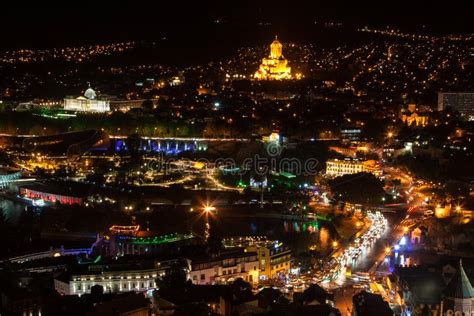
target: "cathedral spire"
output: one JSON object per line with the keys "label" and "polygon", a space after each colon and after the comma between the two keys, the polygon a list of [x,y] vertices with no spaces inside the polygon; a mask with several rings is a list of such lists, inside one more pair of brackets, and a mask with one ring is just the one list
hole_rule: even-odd
{"label": "cathedral spire", "polygon": [[465,298],[474,298],[474,290],[472,286],[470,281],[465,272],[462,264],[462,260],[459,261],[459,266],[454,276],[447,286],[444,293],[447,297],[464,299]]}

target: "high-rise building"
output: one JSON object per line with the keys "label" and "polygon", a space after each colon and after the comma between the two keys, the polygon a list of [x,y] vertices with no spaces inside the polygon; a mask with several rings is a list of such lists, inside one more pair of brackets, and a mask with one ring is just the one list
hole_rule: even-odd
{"label": "high-rise building", "polygon": [[438,111],[446,110],[446,107],[451,107],[455,111],[457,111],[463,115],[470,116],[474,116],[474,92],[455,93],[453,92],[438,92]]}

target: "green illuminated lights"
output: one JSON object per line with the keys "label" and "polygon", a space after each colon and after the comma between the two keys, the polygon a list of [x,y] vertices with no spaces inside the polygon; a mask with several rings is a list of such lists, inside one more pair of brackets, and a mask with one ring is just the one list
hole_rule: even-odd
{"label": "green illuminated lights", "polygon": [[149,237],[140,237],[134,238],[134,240],[130,242],[130,244],[139,245],[156,245],[163,244],[180,241],[183,240],[192,239],[194,236],[191,234],[178,234],[173,234],[159,236]]}

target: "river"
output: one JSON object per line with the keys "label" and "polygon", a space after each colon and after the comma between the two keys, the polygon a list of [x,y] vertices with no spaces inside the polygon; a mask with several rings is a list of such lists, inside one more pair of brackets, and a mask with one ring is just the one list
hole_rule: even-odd
{"label": "river", "polygon": [[24,211],[25,207],[26,206],[19,203],[4,198],[0,198],[0,209],[8,222],[13,225],[14,225],[18,224],[22,211]]}

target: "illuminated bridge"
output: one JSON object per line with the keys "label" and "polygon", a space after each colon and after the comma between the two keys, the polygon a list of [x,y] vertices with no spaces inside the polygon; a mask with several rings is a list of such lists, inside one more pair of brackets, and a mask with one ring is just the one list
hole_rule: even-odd
{"label": "illuminated bridge", "polygon": [[[145,138],[140,140],[139,151],[147,153],[163,153],[169,155],[173,155],[178,154],[182,152],[189,151],[205,151],[209,148],[207,142],[201,140],[185,139],[159,139]],[[129,151],[129,146],[126,139],[112,139],[114,151],[116,153],[124,152],[125,153]]]}
{"label": "illuminated bridge", "polygon": [[51,154],[65,154],[69,158],[77,158],[91,150],[108,150],[110,143],[109,136],[104,132],[100,130],[83,130],[85,131],[73,132],[45,136],[29,135],[20,135],[0,134],[0,146],[11,148],[19,148],[26,152],[45,152]]}

